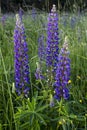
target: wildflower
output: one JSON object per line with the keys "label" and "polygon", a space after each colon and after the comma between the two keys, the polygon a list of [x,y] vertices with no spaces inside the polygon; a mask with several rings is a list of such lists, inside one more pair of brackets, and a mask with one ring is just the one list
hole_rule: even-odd
{"label": "wildflower", "polygon": [[44,76],[42,74],[41,68],[39,63],[37,62],[36,61],[37,68],[35,74],[36,79],[38,80],[39,79],[44,79]]}
{"label": "wildflower", "polygon": [[62,121],[59,121],[59,125],[62,125]]}
{"label": "wildflower", "polygon": [[69,80],[68,83],[69,84],[73,81]]}
{"label": "wildflower", "polygon": [[45,51],[44,40],[44,36],[42,35],[41,34],[38,40],[38,52],[39,62],[36,63],[37,67],[35,74],[36,79],[43,79],[44,77],[42,74],[43,62],[45,59]]}
{"label": "wildflower", "polygon": [[75,118],[77,118],[77,115],[75,115]]}
{"label": "wildflower", "polygon": [[16,90],[18,94],[18,95],[23,94],[26,96],[28,95],[30,87],[29,89],[29,85],[30,83],[29,76],[29,72],[28,57],[28,49],[26,41],[25,31],[24,26],[22,23],[20,16],[17,14],[16,17],[16,24],[14,32],[14,54],[15,62],[14,60],[15,64],[14,62],[15,76],[15,84]]}
{"label": "wildflower", "polygon": [[78,74],[77,79],[81,79],[81,78]]}
{"label": "wildflower", "polygon": [[15,85],[13,81],[12,88],[12,93],[15,93]]}
{"label": "wildflower", "polygon": [[62,120],[64,124],[66,121],[65,119]]}
{"label": "wildflower", "polygon": [[79,102],[82,103],[82,100],[80,98]]}
{"label": "wildflower", "polygon": [[58,59],[57,70],[56,70],[55,85],[54,83],[55,87],[55,96],[54,97],[59,100],[62,98],[67,99],[69,98],[69,91],[67,87],[68,83],[68,82],[70,79],[70,63],[69,54],[68,47],[67,38],[65,38],[65,43],[64,41],[63,47],[60,51]]}
{"label": "wildflower", "polygon": [[54,4],[50,14],[49,15],[48,20],[47,35],[47,39],[46,54],[46,63],[48,71],[50,74],[50,75],[54,73],[55,73],[58,60],[58,43],[59,45],[58,41],[59,37],[58,39],[58,14],[57,14],[55,5]]}
{"label": "wildflower", "polygon": [[84,115],[87,117],[87,114]]}
{"label": "wildflower", "polygon": [[54,105],[54,99],[51,93],[50,96],[50,107],[53,107]]}

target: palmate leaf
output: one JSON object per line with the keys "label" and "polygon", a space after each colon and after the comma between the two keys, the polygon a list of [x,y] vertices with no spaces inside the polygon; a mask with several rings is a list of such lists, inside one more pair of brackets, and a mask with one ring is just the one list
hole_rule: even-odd
{"label": "palmate leaf", "polygon": [[[23,128],[26,128],[26,127],[34,127],[36,123],[38,125],[41,122],[43,124],[46,125],[46,123],[45,120],[43,119],[42,115],[38,114],[38,113],[34,113],[34,116],[32,115],[34,118],[31,118],[29,121],[28,120],[25,123],[21,124],[20,128],[24,129]],[[33,120],[31,121],[31,120]],[[31,116],[31,115],[30,115]],[[35,119],[34,119],[35,118]]]}
{"label": "palmate leaf", "polygon": [[44,105],[46,106],[43,106],[37,109],[36,112],[40,112],[47,108],[48,108],[49,105]]}
{"label": "palmate leaf", "polygon": [[[26,118],[32,117],[30,120],[32,120],[33,123],[34,118],[38,118],[42,123],[46,125],[46,124],[43,118],[44,116],[44,114],[37,113],[37,112],[30,111],[26,110],[28,111],[25,110],[25,111],[19,114],[19,113],[15,115],[15,121],[19,121],[18,120],[22,121]],[[30,121],[30,122],[31,122],[32,121]]]}
{"label": "palmate leaf", "polygon": [[38,124],[38,120],[36,120],[33,125],[34,126],[29,126],[30,122],[28,121],[23,124],[18,128],[22,130],[28,129],[26,130],[40,130],[40,125]]}
{"label": "palmate leaf", "polygon": [[[25,128],[23,129],[31,127],[30,128],[30,129],[35,126],[36,123],[36,128],[37,126],[39,130],[40,125],[46,125],[45,119],[46,117],[44,113],[44,111],[47,107],[48,108],[49,105],[44,105],[46,104],[42,105],[43,104],[39,102],[41,101],[38,102],[37,98],[33,98],[31,102],[29,102],[31,101],[27,99],[26,104],[26,106],[24,110],[22,105],[22,107],[18,107],[18,110],[16,114],[15,115],[15,121],[18,125],[19,122],[19,126],[21,129]],[[39,104],[41,105],[38,105]]]}

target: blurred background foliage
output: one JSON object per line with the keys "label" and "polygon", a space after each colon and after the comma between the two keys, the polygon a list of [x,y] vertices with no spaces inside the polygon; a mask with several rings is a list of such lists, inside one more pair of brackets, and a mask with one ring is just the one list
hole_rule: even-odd
{"label": "blurred background foliage", "polygon": [[87,5],[87,0],[0,0],[1,11],[4,12],[14,12],[18,10],[20,6],[21,7],[25,10],[28,9],[32,9],[30,8],[35,7],[41,10],[44,10],[49,11],[52,7],[53,3],[54,4],[56,5],[58,10],[63,11],[64,9],[64,11],[68,10],[66,11],[71,11],[72,9],[79,8],[77,9],[81,11],[86,9]]}

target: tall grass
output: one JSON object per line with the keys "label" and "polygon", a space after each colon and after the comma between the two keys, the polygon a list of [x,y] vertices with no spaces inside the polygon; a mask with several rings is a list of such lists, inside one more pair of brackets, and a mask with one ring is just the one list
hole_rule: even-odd
{"label": "tall grass", "polygon": [[[13,35],[15,24],[15,16],[13,15],[8,15],[8,16],[5,22],[5,26],[0,23],[0,79],[0,130],[41,130],[39,129],[44,130],[42,129],[49,130],[86,130],[87,128],[87,44],[87,22],[86,24],[87,19],[87,15],[85,14],[59,14],[59,35],[60,49],[64,41],[65,36],[68,36],[69,41],[69,45],[71,64],[71,72],[70,95],[70,99],[67,101],[61,100],[60,102],[54,100],[54,106],[50,108],[50,103],[52,100],[50,92],[51,91],[47,89],[47,82],[45,81],[37,81],[35,78],[36,63],[38,60],[38,38],[40,34],[44,34],[45,38],[44,42],[46,42],[46,35],[47,15],[45,12],[37,14],[35,21],[32,17],[31,12],[29,12],[24,14],[23,19],[24,25],[25,25],[27,41],[29,50],[29,58],[30,72],[31,88],[32,92],[31,97],[30,99],[24,99],[20,96],[18,97],[15,92],[14,85],[14,48]],[[75,22],[72,23],[73,27],[71,25],[71,20],[73,16],[75,18]],[[46,73],[45,70],[44,68],[44,72]]]}

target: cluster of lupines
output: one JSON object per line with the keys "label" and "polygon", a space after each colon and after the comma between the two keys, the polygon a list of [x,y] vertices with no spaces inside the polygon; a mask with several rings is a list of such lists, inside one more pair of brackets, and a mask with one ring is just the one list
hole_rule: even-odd
{"label": "cluster of lupines", "polygon": [[29,87],[30,82],[29,77],[29,73],[28,58],[28,47],[26,41],[25,31],[23,23],[22,23],[20,15],[17,14],[16,17],[16,24],[14,32],[14,49],[15,63],[14,68],[15,66],[15,84],[16,90],[18,94],[18,95],[23,94],[25,96],[27,96],[29,92],[30,88]]}
{"label": "cluster of lupines", "polygon": [[57,67],[55,81],[55,96],[54,97],[59,100],[62,98],[67,99],[69,98],[69,91],[67,87],[68,86],[68,82],[70,79],[70,63],[69,54],[68,47],[67,38],[65,38],[65,42],[64,43],[63,48],[61,48],[58,58],[58,62]]}
{"label": "cluster of lupines", "polygon": [[58,43],[59,45],[58,40],[58,14],[57,14],[55,5],[53,5],[53,7],[50,14],[49,13],[48,19],[47,34],[47,39],[46,54],[46,63],[48,72],[50,76],[54,76],[55,73],[58,60]]}
{"label": "cluster of lupines", "polygon": [[[54,97],[59,100],[62,98],[67,99],[68,99],[69,95],[69,91],[67,87],[69,79],[70,79],[70,60],[68,56],[69,56],[67,40],[65,38],[65,41],[63,47],[60,52],[59,54],[58,52],[59,48],[58,47],[59,42],[58,41],[58,16],[56,12],[56,8],[54,4],[53,7],[50,14],[49,13],[48,21],[47,36],[47,40],[46,53],[45,52],[45,49],[43,41],[44,38],[41,34],[41,37],[39,39],[38,53],[39,57],[39,63],[37,61],[37,65],[36,74],[35,72],[36,79],[42,79],[43,77],[41,69],[41,65],[40,62],[44,60],[45,58],[45,54],[46,54],[46,66],[47,64],[48,73],[51,77],[52,75],[55,80],[55,95]],[[16,90],[19,95],[21,94],[28,95],[30,87],[29,89],[29,86],[30,82],[29,78],[29,74],[28,57],[28,49],[26,41],[25,33],[24,29],[24,25],[22,24],[22,20],[21,16],[23,15],[17,15],[15,31],[14,32],[14,36],[15,60],[15,82]],[[53,98],[51,98],[51,100],[50,105],[52,106],[54,105]]]}

